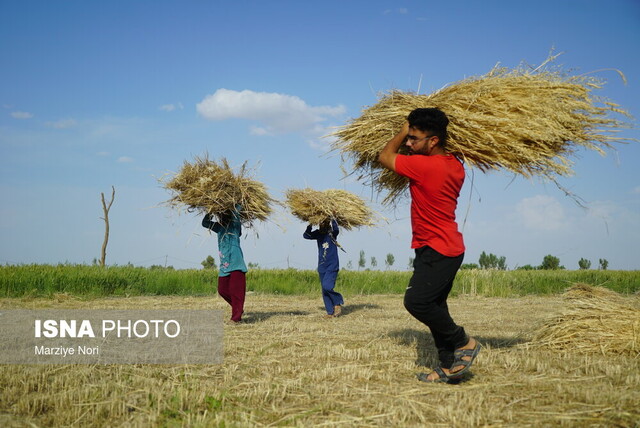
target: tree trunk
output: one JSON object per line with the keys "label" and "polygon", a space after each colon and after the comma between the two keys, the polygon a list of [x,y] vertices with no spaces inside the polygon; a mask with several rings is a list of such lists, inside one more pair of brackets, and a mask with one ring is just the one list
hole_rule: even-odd
{"label": "tree trunk", "polygon": [[104,217],[100,217],[105,221],[105,232],[103,244],[101,250],[100,266],[104,267],[106,260],[106,250],[108,242],[109,236],[109,219],[108,214],[115,197],[115,189],[112,185],[112,193],[110,202],[107,205],[105,201],[104,193],[101,193],[101,197]]}

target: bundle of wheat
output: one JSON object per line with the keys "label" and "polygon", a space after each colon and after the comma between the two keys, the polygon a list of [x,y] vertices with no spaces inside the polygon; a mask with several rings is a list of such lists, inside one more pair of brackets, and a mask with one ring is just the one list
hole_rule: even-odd
{"label": "bundle of wheat", "polygon": [[409,184],[405,178],[381,167],[377,160],[378,154],[385,145],[401,128],[409,113],[416,108],[437,107],[446,113],[449,118],[447,150],[478,170],[503,169],[529,178],[535,175],[546,177],[557,183],[557,177],[570,175],[572,171],[570,157],[580,146],[603,153],[615,141],[622,142],[627,140],[615,136],[616,129],[626,126],[624,122],[611,117],[611,112],[630,117],[620,106],[595,96],[591,92],[604,86],[602,81],[585,75],[572,77],[546,66],[555,58],[551,58],[535,70],[522,66],[512,70],[498,66],[485,75],[466,79],[448,86],[429,95],[422,95],[395,90],[383,95],[376,104],[363,110],[362,115],[340,128],[332,134],[336,139],[332,147],[354,163],[355,172],[377,191],[389,192],[383,202],[393,204]]}
{"label": "bundle of wheat", "polygon": [[272,212],[272,204],[276,201],[270,197],[264,184],[250,177],[252,170],[248,168],[246,161],[235,173],[224,157],[217,163],[206,156],[196,157],[192,163],[185,161],[180,171],[172,176],[162,180],[163,186],[175,195],[165,203],[174,208],[185,209],[190,212],[195,211],[202,214],[207,213],[219,217],[229,212],[239,205],[241,206],[240,216],[243,222],[251,223],[256,220],[265,221]]}
{"label": "bundle of wheat", "polygon": [[374,222],[374,216],[372,211],[367,205],[364,200],[350,192],[338,189],[330,189],[323,191],[319,191],[309,188],[303,189],[290,189],[286,191],[286,202],[294,216],[307,223],[318,225],[335,219],[339,225],[348,230],[363,226],[371,226]]}
{"label": "bundle of wheat", "polygon": [[570,289],[564,294],[567,304],[562,314],[550,320],[544,324],[535,332],[532,340],[527,346],[550,348],[556,350],[594,353],[631,355],[635,357],[640,356],[640,309],[614,292],[600,287],[593,287],[583,284],[578,284]]}

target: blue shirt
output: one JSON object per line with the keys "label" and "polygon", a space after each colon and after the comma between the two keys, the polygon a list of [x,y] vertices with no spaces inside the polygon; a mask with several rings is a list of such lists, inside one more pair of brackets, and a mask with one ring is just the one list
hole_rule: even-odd
{"label": "blue shirt", "polygon": [[247,272],[247,268],[245,264],[242,250],[240,246],[241,227],[241,223],[238,210],[233,210],[232,218],[228,225],[223,225],[218,222],[214,222],[210,220],[210,216],[206,215],[202,222],[202,226],[211,230],[217,233],[220,264],[219,269],[219,277],[229,276],[232,271],[238,271]]}
{"label": "blue shirt", "polygon": [[339,262],[336,238],[339,233],[338,225],[336,221],[332,219],[331,224],[331,230],[326,233],[324,233],[319,230],[311,231],[311,225],[309,225],[303,235],[304,239],[316,240],[318,249],[318,272],[335,271],[339,271]]}

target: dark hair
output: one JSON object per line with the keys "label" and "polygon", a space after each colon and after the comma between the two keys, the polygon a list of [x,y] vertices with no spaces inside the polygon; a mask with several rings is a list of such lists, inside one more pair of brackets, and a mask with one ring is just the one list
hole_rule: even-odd
{"label": "dark hair", "polygon": [[409,114],[407,119],[409,123],[410,127],[412,127],[439,137],[439,145],[445,148],[447,139],[447,128],[449,120],[444,112],[437,108],[416,108]]}

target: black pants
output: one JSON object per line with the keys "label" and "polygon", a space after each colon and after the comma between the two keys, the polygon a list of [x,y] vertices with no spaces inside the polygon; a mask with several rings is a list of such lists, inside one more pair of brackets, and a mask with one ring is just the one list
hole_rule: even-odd
{"label": "black pants", "polygon": [[403,304],[410,314],[423,323],[431,330],[442,367],[450,368],[454,361],[453,350],[465,346],[469,339],[465,332],[463,327],[456,325],[449,313],[447,303],[447,299],[452,287],[455,276],[463,261],[464,254],[456,257],[447,257],[426,246],[415,250],[414,271],[406,291]]}

